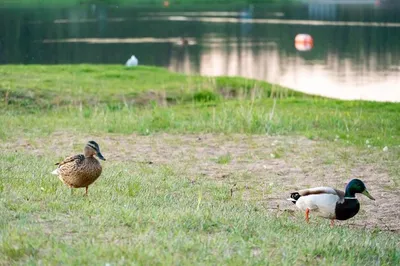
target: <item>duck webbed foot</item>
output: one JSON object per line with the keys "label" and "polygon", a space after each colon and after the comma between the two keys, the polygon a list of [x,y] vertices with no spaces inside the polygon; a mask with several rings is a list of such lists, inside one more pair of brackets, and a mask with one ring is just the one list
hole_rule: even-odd
{"label": "duck webbed foot", "polygon": [[307,208],[305,214],[305,219],[308,224],[309,222],[309,217],[310,209]]}

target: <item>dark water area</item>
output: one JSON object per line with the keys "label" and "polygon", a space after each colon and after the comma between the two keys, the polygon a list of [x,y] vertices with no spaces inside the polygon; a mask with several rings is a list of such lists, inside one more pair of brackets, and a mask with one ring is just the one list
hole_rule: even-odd
{"label": "dark water area", "polygon": [[[0,7],[0,64],[124,64],[132,54],[139,58],[139,64],[161,66],[177,72],[212,76],[223,75],[247,77],[276,83],[302,91],[337,98],[400,102],[400,4],[395,1],[364,1],[352,0],[358,4],[322,0],[318,2],[289,5],[214,6],[185,8],[177,7],[122,7],[107,5],[84,5],[67,8],[46,7],[28,8]],[[313,39],[313,48],[307,52],[296,49],[294,39],[299,32],[309,34]]]}

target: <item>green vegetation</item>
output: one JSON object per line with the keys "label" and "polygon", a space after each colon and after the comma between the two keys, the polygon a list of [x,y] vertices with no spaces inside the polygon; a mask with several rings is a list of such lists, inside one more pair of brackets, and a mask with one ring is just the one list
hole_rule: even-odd
{"label": "green vegetation", "polygon": [[376,261],[383,265],[397,265],[400,259],[398,245],[400,236],[378,231],[368,231],[339,227],[332,229],[325,223],[305,225],[301,217],[292,218],[286,215],[276,217],[259,205],[230,197],[228,186],[201,179],[195,183],[181,176],[170,167],[126,164],[121,162],[108,165],[101,179],[90,188],[88,198],[83,197],[83,191],[77,191],[71,196],[67,187],[61,184],[58,179],[48,174],[52,161],[22,154],[2,154],[0,156],[1,181],[0,222],[0,264],[35,264],[39,261],[44,264],[65,264],[76,265],[101,264],[122,265],[131,263],[168,265],[177,263],[186,265],[201,264],[280,264],[291,265],[310,264],[361,265]]}
{"label": "green vegetation", "polygon": [[[267,172],[274,181],[263,184],[249,173],[232,175],[234,179],[225,182],[205,177],[200,173],[188,171],[185,163],[141,163],[129,157],[118,157],[120,149],[131,149],[128,143],[116,143],[115,138],[134,133],[149,135],[158,132],[170,132],[178,136],[190,133],[224,133],[228,139],[230,133],[299,136],[324,140],[327,144],[317,154],[307,155],[308,151],[293,151],[295,146],[274,146],[265,159],[270,160],[297,155],[302,157],[294,165],[310,164],[309,157],[321,157],[321,162],[336,169],[347,161],[364,160],[371,167],[390,165],[391,176],[398,176],[398,145],[400,141],[399,104],[334,100],[306,95],[263,82],[239,78],[187,76],[152,67],[95,66],[83,65],[53,66],[8,66],[0,66],[0,143],[4,148],[0,153],[0,265],[38,264],[51,265],[124,265],[128,264],[151,265],[321,265],[364,265],[369,264],[398,265],[400,261],[400,235],[379,229],[368,229],[340,226],[331,229],[327,220],[315,219],[308,225],[304,223],[302,214],[269,209],[263,204],[271,199],[267,197],[278,189],[280,197],[294,184],[285,187],[280,183],[279,176]],[[70,142],[59,136],[60,131],[79,138],[93,136],[102,145],[102,138],[109,138],[113,141],[103,153],[107,159],[102,176],[89,189],[89,197],[83,197],[83,190],[77,190],[71,195],[69,189],[50,173],[60,154],[67,155],[63,148]],[[229,152],[222,152],[209,163],[214,167],[229,169],[236,160],[243,159]],[[23,140],[34,142],[51,142],[37,153],[20,145],[15,150],[11,144]],[[246,185],[254,186],[255,193],[265,186],[266,196],[247,199],[238,195],[252,189]],[[390,153],[368,157],[370,151],[365,145],[377,147],[389,146]],[[246,186],[238,185],[240,192],[232,192],[232,182],[245,181]],[[399,190],[397,183],[384,189],[388,191]],[[242,154],[252,161],[257,154]],[[331,149],[335,145],[345,148],[338,151]],[[354,157],[353,148],[360,152]],[[83,147],[74,147],[75,152]],[[192,160],[195,167],[198,161]]]}
{"label": "green vegetation", "polygon": [[216,163],[221,164],[226,164],[230,163],[232,159],[231,154],[228,153],[220,156],[216,159]]}
{"label": "green vegetation", "polygon": [[0,138],[5,139],[22,136],[37,136],[50,134],[58,130],[74,131],[78,130],[82,133],[115,133],[130,134],[136,132],[143,134],[158,132],[190,133],[199,132],[263,134],[278,135],[303,135],[313,139],[326,139],[364,146],[392,146],[400,144],[400,105],[395,103],[386,103],[355,101],[342,101],[304,95],[300,93],[259,81],[225,77],[211,78],[174,74],[162,69],[150,67],[127,68],[120,66],[95,66],[82,65],[78,66],[0,66],[0,95],[2,112],[0,116],[0,123],[10,125],[0,128]]}
{"label": "green vegetation", "polygon": [[53,161],[19,153],[9,154],[0,153],[1,190],[0,205],[0,265],[41,263],[47,265],[61,264],[66,265],[124,265],[132,263],[142,265],[169,265],[173,264],[190,265],[242,265],[246,264],[297,265],[307,264],[316,265],[363,265],[379,261],[379,265],[397,265],[400,260],[399,235],[374,230],[368,231],[343,227],[329,228],[327,221],[306,225],[300,215],[294,218],[289,215],[276,216],[258,204],[230,197],[228,185],[220,185],[206,179],[199,179],[194,183],[178,174],[179,168],[115,162],[108,164],[101,178],[89,190],[89,196],[85,198],[82,190],[75,191],[71,197],[69,190],[56,178],[48,174]]}

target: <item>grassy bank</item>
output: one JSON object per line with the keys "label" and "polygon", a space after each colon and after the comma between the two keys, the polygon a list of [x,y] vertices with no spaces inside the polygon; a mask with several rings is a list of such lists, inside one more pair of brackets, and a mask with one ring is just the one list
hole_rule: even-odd
{"label": "grassy bank", "polygon": [[[400,261],[400,236],[398,232],[399,150],[400,137],[399,104],[334,100],[306,95],[260,81],[226,77],[210,78],[171,73],[163,69],[143,66],[130,69],[120,66],[13,66],[7,65],[0,68],[0,265],[42,264],[47,265],[124,265],[128,264],[149,265],[362,265],[370,264],[398,265]],[[292,212],[293,205],[284,199],[294,189],[316,185],[336,185],[341,189],[353,174],[366,181],[369,190],[377,199],[376,204],[361,198],[361,212],[353,219],[331,229],[327,220],[312,217],[311,225],[305,224],[302,212]],[[69,189],[50,173],[56,161],[70,154],[79,152],[88,138],[98,141],[106,158],[102,175],[89,189],[89,197],[83,197],[83,190],[77,190],[71,195]],[[382,152],[382,146],[389,146],[389,152]]]}
{"label": "grassy bank", "polygon": [[32,137],[49,134],[57,130],[62,130],[98,133],[149,134],[162,131],[180,133],[200,132],[287,135],[299,134],[312,139],[325,139],[345,142],[349,144],[378,146],[376,147],[393,146],[400,144],[400,105],[395,103],[386,103],[355,101],[341,101],[309,96],[260,81],[224,77],[212,78],[174,74],[160,68],[144,67],[129,69],[118,66],[83,66],[0,66],[0,95],[2,112],[0,116],[0,122],[12,126],[13,132],[3,126],[0,130],[0,138],[5,139],[24,135]]}

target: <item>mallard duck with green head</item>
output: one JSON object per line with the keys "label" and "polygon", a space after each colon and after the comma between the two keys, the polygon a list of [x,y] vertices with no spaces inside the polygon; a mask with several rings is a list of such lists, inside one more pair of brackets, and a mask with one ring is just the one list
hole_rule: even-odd
{"label": "mallard duck with green head", "polygon": [[100,160],[106,160],[103,156],[100,151],[99,145],[94,141],[89,141],[84,148],[84,154],[74,155],[66,158],[61,162],[55,164],[59,167],[51,173],[58,176],[60,180],[71,188],[86,188],[85,195],[87,195],[88,191],[88,186],[92,184],[102,173],[102,167],[100,163],[94,156],[96,155]]}
{"label": "mallard duck with green head", "polygon": [[300,190],[292,193],[288,200],[293,202],[301,210],[305,211],[306,221],[309,222],[309,214],[312,212],[321,217],[330,219],[332,227],[334,224],[334,220],[346,220],[352,218],[359,212],[360,204],[355,195],[357,193],[363,194],[372,200],[375,200],[368,192],[364,183],[358,179],[352,179],[347,185],[344,192],[331,187],[318,187]]}

